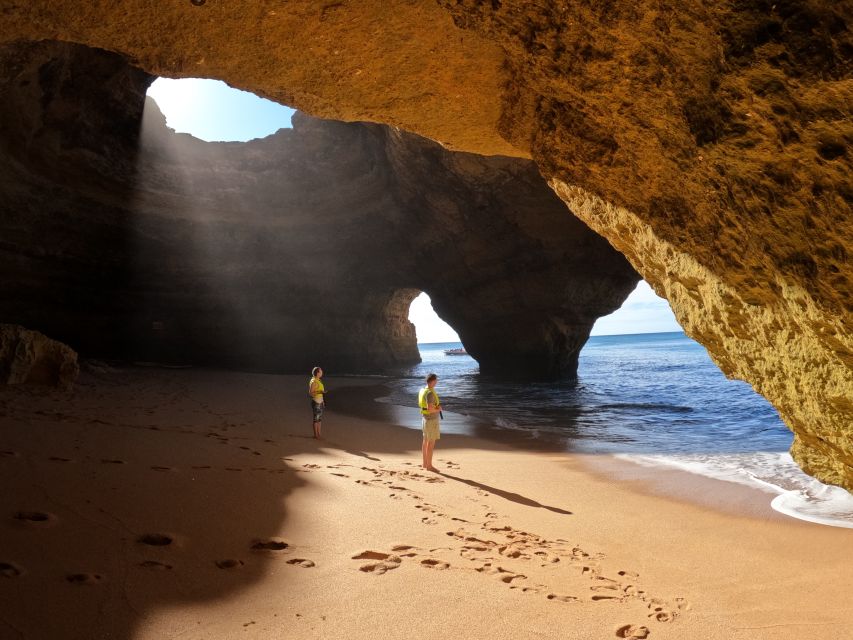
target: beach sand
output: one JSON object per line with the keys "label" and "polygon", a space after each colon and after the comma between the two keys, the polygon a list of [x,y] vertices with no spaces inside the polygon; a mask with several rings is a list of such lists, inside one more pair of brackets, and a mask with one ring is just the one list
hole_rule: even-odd
{"label": "beach sand", "polygon": [[83,372],[74,393],[0,388],[0,637],[45,639],[406,638],[478,638],[829,639],[849,637],[853,626],[853,532],[788,519],[770,510],[768,497],[748,489],[674,472],[619,471],[623,464],[557,452],[528,451],[516,445],[457,435],[442,436],[435,453],[440,475],[420,470],[420,433],[392,424],[389,407],[358,418],[372,400],[373,381],[330,379],[324,442],[312,440],[306,377],[102,366]]}

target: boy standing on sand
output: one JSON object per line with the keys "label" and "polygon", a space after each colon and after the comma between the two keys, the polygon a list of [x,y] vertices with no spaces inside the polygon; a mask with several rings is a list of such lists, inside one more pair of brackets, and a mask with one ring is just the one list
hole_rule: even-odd
{"label": "boy standing on sand", "polygon": [[422,467],[426,470],[435,472],[439,471],[432,465],[432,458],[435,445],[440,436],[440,424],[441,406],[439,397],[435,390],[438,378],[436,374],[430,373],[426,378],[426,386],[419,391],[418,401],[422,417],[422,428],[423,432],[422,453],[423,460]]}
{"label": "boy standing on sand", "polygon": [[311,402],[313,417],[313,426],[314,438],[320,440],[321,439],[321,426],[324,407],[324,398],[325,390],[324,385],[321,379],[323,376],[323,370],[319,367],[312,368],[312,376],[309,382],[309,395],[311,398]]}

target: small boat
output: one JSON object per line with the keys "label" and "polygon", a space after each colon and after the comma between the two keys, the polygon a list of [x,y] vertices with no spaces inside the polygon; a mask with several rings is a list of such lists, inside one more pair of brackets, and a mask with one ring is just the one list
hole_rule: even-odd
{"label": "small boat", "polygon": [[463,348],[455,348],[453,349],[448,349],[443,351],[445,355],[452,356],[457,356],[468,355],[466,350]]}

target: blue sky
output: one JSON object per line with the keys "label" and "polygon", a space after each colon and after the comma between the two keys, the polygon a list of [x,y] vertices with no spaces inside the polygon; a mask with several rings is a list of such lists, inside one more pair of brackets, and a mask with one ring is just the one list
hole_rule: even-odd
{"label": "blue sky", "polygon": [[188,133],[205,141],[244,141],[269,135],[281,128],[291,128],[291,117],[294,112],[291,108],[261,98],[251,93],[231,88],[223,81],[203,79],[176,79],[159,78],[152,83],[147,94],[154,99],[166,117],[168,126],[179,132]]}
{"label": "blue sky", "polygon": [[[148,95],[154,98],[166,118],[169,127],[207,141],[243,141],[269,135],[281,128],[291,126],[291,118],[294,110],[243,91],[236,90],[218,80],[190,79],[177,80],[158,78],[150,87]],[[609,335],[674,331],[681,330],[665,300],[657,296],[645,281],[641,281],[619,310],[597,320],[591,335]],[[459,340],[456,332],[439,318],[432,309],[428,296],[421,294],[411,305],[409,319],[416,325],[419,342],[446,342]]]}
{"label": "blue sky", "polygon": [[[636,289],[629,296],[620,309],[610,315],[599,318],[592,330],[592,335],[613,335],[678,331],[682,330],[678,324],[666,300],[657,296],[645,281],[640,281]],[[421,294],[411,304],[409,318],[416,326],[418,341],[422,343],[437,342],[458,342],[458,336],[454,330],[436,315],[426,294]]]}

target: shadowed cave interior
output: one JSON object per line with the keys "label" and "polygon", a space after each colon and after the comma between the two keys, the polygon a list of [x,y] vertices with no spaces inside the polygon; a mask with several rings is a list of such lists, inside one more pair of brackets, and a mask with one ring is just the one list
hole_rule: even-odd
{"label": "shadowed cave interior", "polygon": [[3,149],[2,269],[8,274],[0,290],[5,321],[36,329],[68,344],[85,356],[280,372],[303,372],[319,361],[335,372],[375,372],[419,361],[414,328],[407,318],[409,304],[420,291],[427,291],[439,316],[455,328],[485,374],[574,377],[578,355],[596,319],[618,309],[640,278],[623,256],[566,210],[530,161],[447,151],[434,142],[382,125],[320,120],[296,113],[293,129],[246,143],[211,143],[169,130],[156,104],[144,94],[154,78],[130,65],[119,55],[77,45],[46,42],[9,44],[2,49]]}

